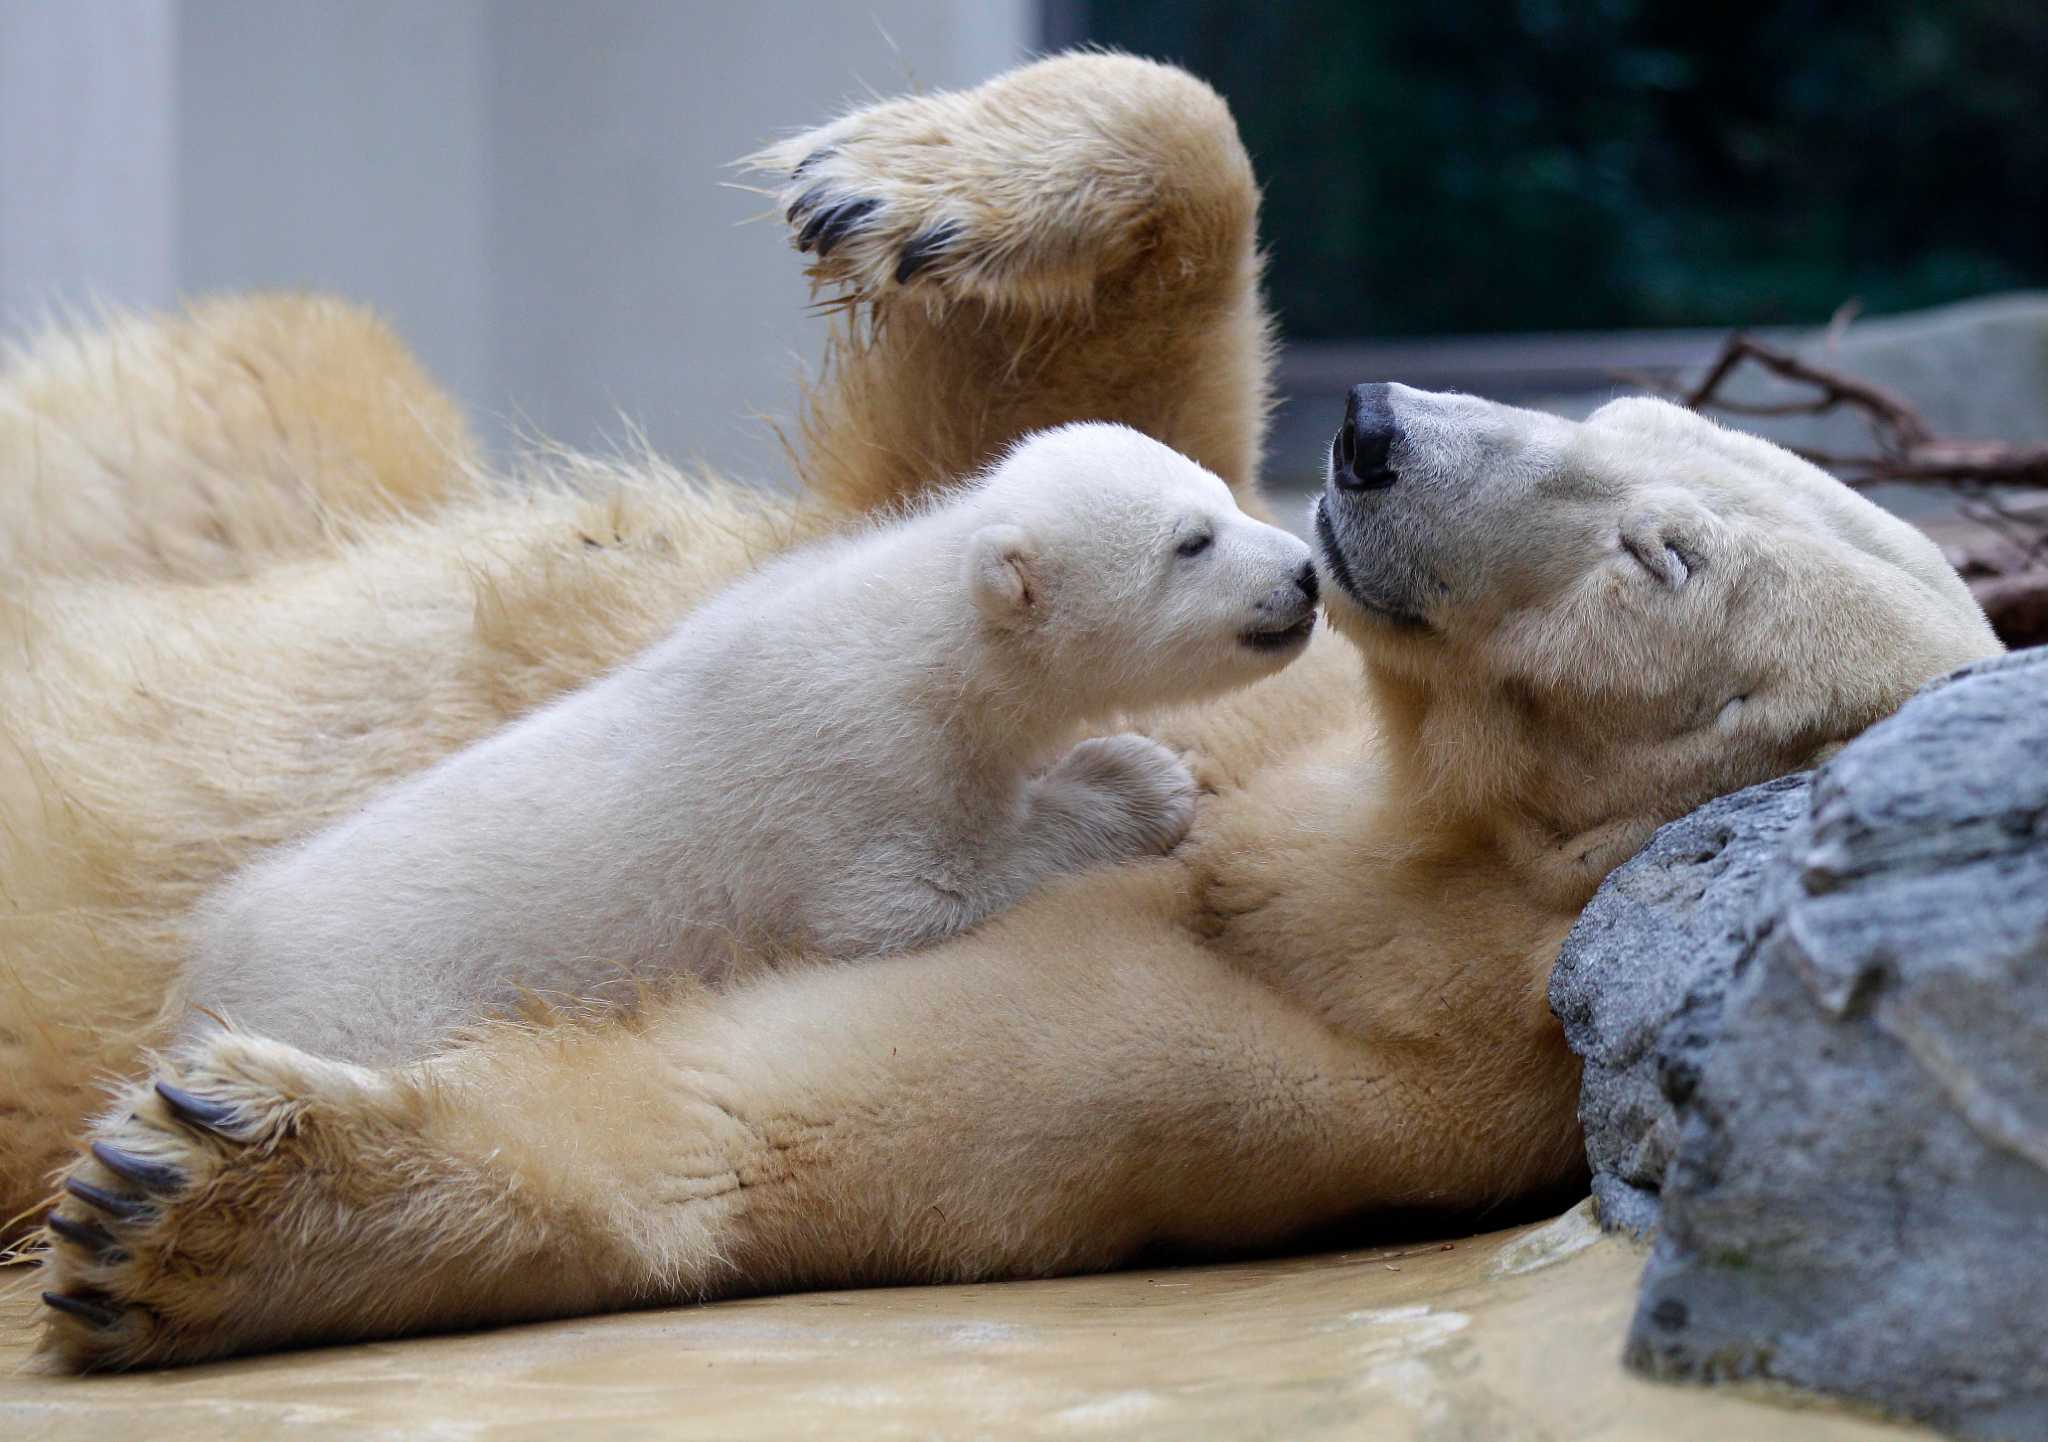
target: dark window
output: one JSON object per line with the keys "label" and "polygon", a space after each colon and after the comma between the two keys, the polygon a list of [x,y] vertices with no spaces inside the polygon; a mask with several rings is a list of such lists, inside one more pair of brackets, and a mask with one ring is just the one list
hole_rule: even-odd
{"label": "dark window", "polygon": [[1643,0],[1417,0],[1396,4],[1317,0],[1262,5],[1205,0],[1052,0],[1050,31],[1179,62],[1214,83],[1231,101],[1265,187],[1271,294],[1290,338],[1817,322],[1853,294],[1872,312],[1907,309],[1992,290],[2048,283],[2048,5],[2039,0],[1724,0],[1714,4]]}

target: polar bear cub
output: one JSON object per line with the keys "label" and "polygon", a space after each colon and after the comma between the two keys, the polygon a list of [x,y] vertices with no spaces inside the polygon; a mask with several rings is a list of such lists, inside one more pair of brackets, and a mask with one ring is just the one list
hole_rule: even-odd
{"label": "polar bear cub", "polygon": [[1316,579],[1304,542],[1242,514],[1220,478],[1123,425],[1075,424],[1027,437],[984,474],[924,509],[784,556],[710,601],[635,661],[387,791],[356,815],[252,865],[199,907],[186,985],[195,1028],[207,1012],[310,1050],[367,1063],[418,1057],[450,1032],[531,995],[599,999],[676,970],[716,978],[746,952],[798,948],[842,959],[906,948],[970,927],[1059,873],[1170,850],[1191,824],[1195,785],[1180,760],[1155,742],[1130,734],[1072,742],[1082,727],[1123,709],[1190,700],[1258,680],[1302,652],[1315,621]]}

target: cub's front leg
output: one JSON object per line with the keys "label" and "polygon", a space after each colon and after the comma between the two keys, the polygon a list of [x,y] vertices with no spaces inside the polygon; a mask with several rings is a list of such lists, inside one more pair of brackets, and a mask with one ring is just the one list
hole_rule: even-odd
{"label": "cub's front leg", "polygon": [[1193,820],[1198,786],[1187,766],[1173,751],[1143,736],[1124,734],[1082,741],[1027,787],[1019,819],[963,871],[956,859],[925,854],[902,858],[885,846],[862,863],[872,871],[871,889],[861,896],[851,921],[819,940],[826,955],[849,957],[909,950],[951,937],[1011,909],[1048,881],[1086,869],[1167,854],[1187,835]]}
{"label": "cub's front leg", "polygon": [[1015,865],[1039,879],[1092,866],[1165,854],[1185,837],[1194,819],[1197,782],[1179,756],[1158,742],[1132,733],[1084,740],[1030,786],[1024,835],[1015,855]]}

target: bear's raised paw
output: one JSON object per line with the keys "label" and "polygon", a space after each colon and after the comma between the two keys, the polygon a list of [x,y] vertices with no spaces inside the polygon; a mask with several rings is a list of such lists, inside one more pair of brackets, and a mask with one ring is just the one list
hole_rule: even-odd
{"label": "bear's raised paw", "polygon": [[967,207],[956,199],[945,172],[944,141],[924,144],[910,161],[903,154],[904,101],[870,108],[760,153],[747,163],[773,177],[776,199],[797,249],[810,257],[813,278],[855,300],[875,300],[893,291],[927,287],[933,297],[966,279],[973,268]]}

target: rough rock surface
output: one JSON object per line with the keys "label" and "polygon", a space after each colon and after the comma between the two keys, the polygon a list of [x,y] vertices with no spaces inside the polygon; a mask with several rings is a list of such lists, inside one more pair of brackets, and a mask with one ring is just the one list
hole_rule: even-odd
{"label": "rough rock surface", "polygon": [[1601,1225],[1641,1235],[1656,1228],[1659,1192],[1678,1137],[1677,1112],[1665,1093],[1666,1076],[1696,1074],[1716,1033],[1725,990],[1745,943],[1767,867],[1780,853],[1785,836],[1807,814],[1809,777],[1803,774],[1763,784],[1714,801],[1660,830],[1639,854],[1610,877],[1567,938],[1552,974],[1548,999],[1585,1067],[1579,1111],[1593,1174],[1593,1192]]}
{"label": "rough rock surface", "polygon": [[1970,666],[1928,689],[1813,775],[1810,814],[1788,832],[1782,859],[1772,864],[1704,1066],[1665,1068],[1680,1134],[1662,1192],[1662,1223],[1626,1348],[1632,1365],[1658,1376],[1695,1379],[1768,1378],[1862,1399],[1971,1437],[2048,1437],[2048,766],[2048,648]]}

